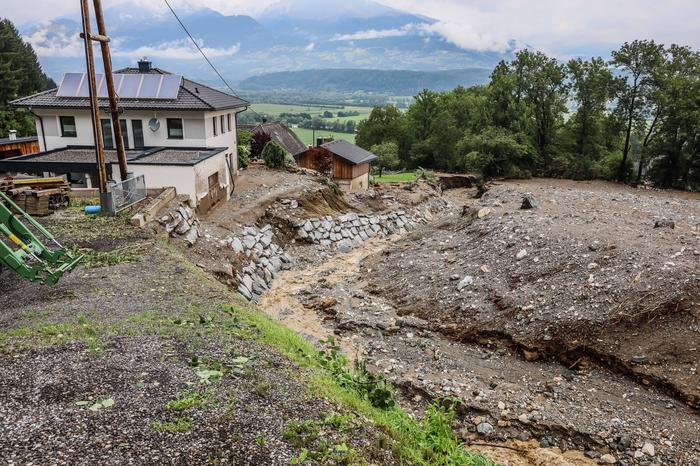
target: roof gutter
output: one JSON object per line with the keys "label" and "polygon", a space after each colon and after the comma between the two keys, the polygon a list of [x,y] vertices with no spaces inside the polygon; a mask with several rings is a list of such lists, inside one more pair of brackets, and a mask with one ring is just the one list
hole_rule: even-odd
{"label": "roof gutter", "polygon": [[46,139],[45,134],[44,127],[43,118],[37,114],[33,112],[32,107],[28,107],[28,111],[36,118],[39,120],[40,124],[42,138],[44,151],[48,150],[47,149]]}

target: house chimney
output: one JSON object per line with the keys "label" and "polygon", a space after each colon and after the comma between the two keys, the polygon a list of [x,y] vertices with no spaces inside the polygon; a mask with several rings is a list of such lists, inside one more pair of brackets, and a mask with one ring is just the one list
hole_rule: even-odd
{"label": "house chimney", "polygon": [[9,133],[9,139],[12,140],[16,140],[17,138],[17,131],[15,130],[10,130]]}
{"label": "house chimney", "polygon": [[151,71],[152,67],[152,63],[145,57],[142,58],[142,59],[138,61],[138,65],[139,73],[148,73]]}
{"label": "house chimney", "polygon": [[267,114],[263,114],[262,117],[262,124],[267,123],[268,119],[268,115]]}

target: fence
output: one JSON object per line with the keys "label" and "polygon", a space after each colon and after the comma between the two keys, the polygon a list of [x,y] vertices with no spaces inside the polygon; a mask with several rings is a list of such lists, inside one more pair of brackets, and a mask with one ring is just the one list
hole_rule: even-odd
{"label": "fence", "polygon": [[127,208],[137,203],[146,198],[147,192],[144,175],[140,175],[118,183],[108,185],[108,201],[111,208],[107,211],[118,212]]}

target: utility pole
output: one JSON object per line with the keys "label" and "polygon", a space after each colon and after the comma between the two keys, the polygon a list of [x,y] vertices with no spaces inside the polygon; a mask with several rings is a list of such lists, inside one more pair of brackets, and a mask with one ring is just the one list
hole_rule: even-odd
{"label": "utility pole", "polygon": [[89,6],[86,0],[81,0],[81,11],[83,31],[82,35],[84,40],[86,61],[89,85],[89,95],[91,103],[93,129],[95,144],[96,159],[98,171],[98,180],[101,204],[103,209],[103,213],[107,213],[106,208],[109,203],[107,189],[107,179],[103,141],[103,137],[100,123],[99,106],[94,65],[94,60],[91,41]]}
{"label": "utility pole", "polygon": [[93,0],[98,31],[99,36],[90,38],[100,42],[101,49],[104,67],[104,71],[110,106],[113,129],[119,164],[121,181],[124,182],[127,178],[127,163],[125,154],[125,150],[120,122],[118,105],[116,93],[114,86],[111,57],[109,47],[109,38],[106,33],[105,23],[101,4],[101,0]]}

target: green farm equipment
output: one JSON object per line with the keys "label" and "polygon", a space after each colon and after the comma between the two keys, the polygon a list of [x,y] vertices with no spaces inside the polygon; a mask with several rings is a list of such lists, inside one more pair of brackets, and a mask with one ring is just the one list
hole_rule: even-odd
{"label": "green farm equipment", "polygon": [[[6,267],[28,280],[42,283],[52,286],[66,273],[73,269],[81,260],[83,256],[77,256],[59,244],[55,239],[52,234],[28,214],[21,209],[4,193],[0,191],[0,268]],[[56,245],[54,252],[46,247],[22,221],[23,220],[48,240]]]}

